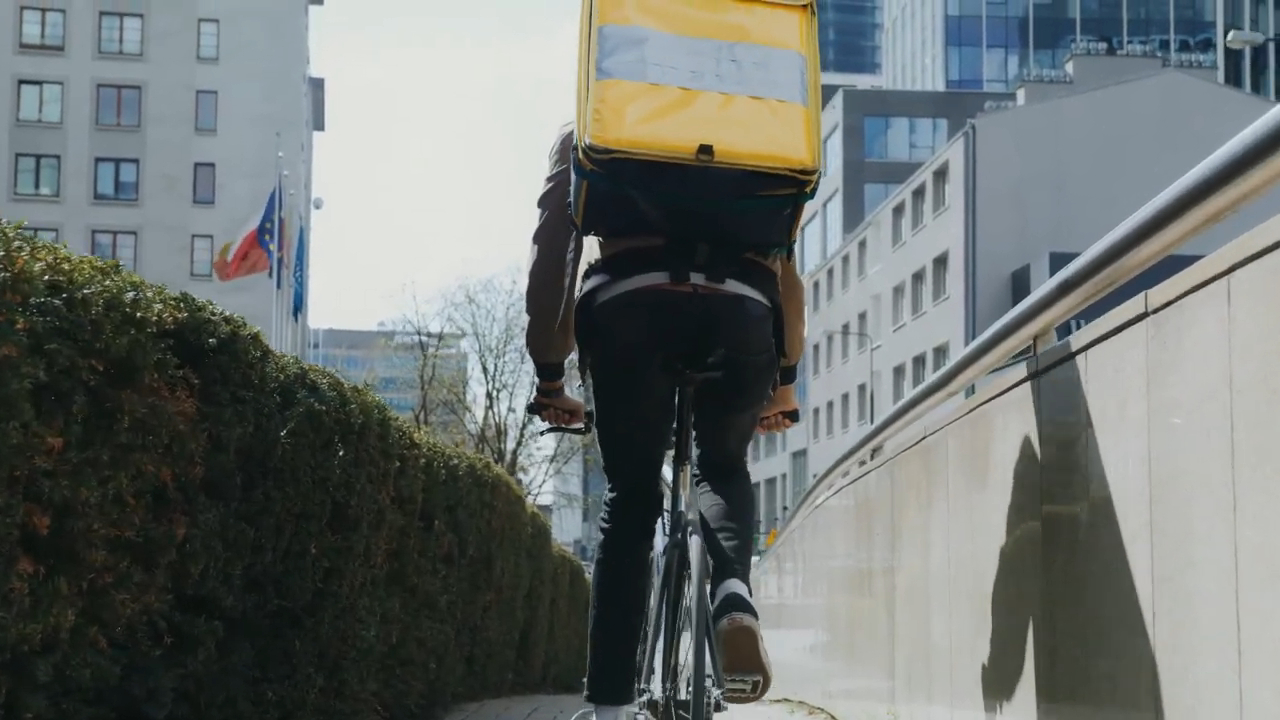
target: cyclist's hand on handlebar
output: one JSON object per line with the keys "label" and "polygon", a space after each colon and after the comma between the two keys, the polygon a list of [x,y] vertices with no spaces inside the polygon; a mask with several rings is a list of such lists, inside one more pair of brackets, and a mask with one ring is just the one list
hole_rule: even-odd
{"label": "cyclist's hand on handlebar", "polygon": [[758,429],[760,433],[781,432],[791,427],[799,418],[799,404],[795,392],[794,385],[779,386],[773,396],[761,411]]}
{"label": "cyclist's hand on handlebar", "polygon": [[[541,409],[539,416],[543,421],[549,424],[562,427],[583,424],[585,419],[585,403],[565,393],[555,397],[544,397],[536,394],[533,400]],[[539,387],[545,391],[563,391],[563,383],[540,383]]]}

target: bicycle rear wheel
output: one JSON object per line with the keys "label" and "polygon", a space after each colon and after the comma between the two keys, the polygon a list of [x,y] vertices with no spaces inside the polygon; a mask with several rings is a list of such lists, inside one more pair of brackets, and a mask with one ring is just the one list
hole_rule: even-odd
{"label": "bicycle rear wheel", "polygon": [[690,705],[690,720],[707,720],[713,713],[707,686],[707,622],[706,605],[701,599],[706,593],[706,574],[705,555],[701,536],[690,530],[687,545],[687,559],[689,574],[687,582],[688,594],[688,605],[691,621],[689,630],[692,660],[688,686]]}
{"label": "bicycle rear wheel", "polygon": [[678,649],[671,658],[672,662],[665,669],[666,687],[663,720],[706,720],[712,716],[713,709],[708,689],[707,666],[707,625],[706,604],[700,597],[705,594],[705,557],[701,538],[696,532],[685,530],[676,586],[681,590],[672,599],[679,606],[674,609],[678,618],[674,632]]}

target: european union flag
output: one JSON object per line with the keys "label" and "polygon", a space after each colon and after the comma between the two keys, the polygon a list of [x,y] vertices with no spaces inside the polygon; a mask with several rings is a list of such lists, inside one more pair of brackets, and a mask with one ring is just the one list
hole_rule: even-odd
{"label": "european union flag", "polygon": [[304,230],[300,221],[298,230],[293,271],[293,281],[292,316],[294,320],[298,321],[303,310],[304,302],[304,284],[305,278],[304,271],[306,252],[305,248],[306,242]]}

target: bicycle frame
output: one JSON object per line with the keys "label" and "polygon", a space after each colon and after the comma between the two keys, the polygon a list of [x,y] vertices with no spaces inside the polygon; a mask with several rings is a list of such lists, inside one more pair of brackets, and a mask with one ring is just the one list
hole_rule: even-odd
{"label": "bicycle frame", "polygon": [[[697,557],[706,566],[700,515],[692,479],[693,441],[693,393],[696,382],[715,373],[685,375],[678,388],[676,402],[677,413],[673,459],[673,488],[662,481],[668,500],[668,521],[664,547],[657,561],[657,583],[651,588],[639,686],[642,709],[655,700],[660,710],[662,701],[676,697],[678,677],[671,677],[674,657],[679,648],[680,615],[684,610],[683,559]],[[708,715],[727,709],[722,700],[724,681],[714,640],[714,629],[710,622],[710,600],[705,587],[692,588],[692,595],[701,612],[713,679]],[[651,693],[658,640],[662,637],[662,685],[659,698]],[[706,656],[694,658],[692,673],[706,677]]]}

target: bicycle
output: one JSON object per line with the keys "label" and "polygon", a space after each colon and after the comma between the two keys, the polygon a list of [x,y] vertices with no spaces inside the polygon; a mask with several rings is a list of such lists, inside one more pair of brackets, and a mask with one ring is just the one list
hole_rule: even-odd
{"label": "bicycle", "polygon": [[[722,671],[712,625],[708,567],[699,511],[688,513],[685,508],[697,508],[692,477],[694,387],[704,380],[719,378],[723,372],[715,368],[715,359],[710,359],[696,370],[680,367],[676,398],[676,416],[672,461],[674,489],[659,475],[669,506],[661,520],[665,525],[664,549],[654,557],[652,587],[641,637],[637,678],[638,716],[660,720],[704,720],[727,709],[726,694],[756,694],[762,677],[725,677]],[[588,410],[582,427],[552,427],[541,430],[540,435],[555,433],[586,435],[593,431],[595,414]],[[662,654],[656,687],[653,680],[660,638]],[[526,410],[531,414],[539,414],[545,407],[533,401]],[[682,649],[689,665],[678,665],[677,652]],[[785,416],[793,422],[799,422],[799,411],[791,411]]]}

